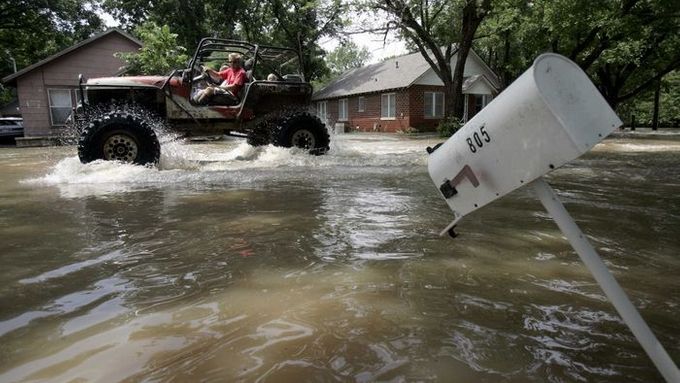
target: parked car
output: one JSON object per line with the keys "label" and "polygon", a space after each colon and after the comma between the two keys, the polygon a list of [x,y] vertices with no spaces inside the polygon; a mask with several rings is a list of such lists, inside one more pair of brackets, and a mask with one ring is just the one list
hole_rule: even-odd
{"label": "parked car", "polygon": [[0,117],[0,138],[3,142],[11,140],[13,144],[14,138],[19,137],[23,137],[24,133],[23,123],[23,119],[19,117]]}

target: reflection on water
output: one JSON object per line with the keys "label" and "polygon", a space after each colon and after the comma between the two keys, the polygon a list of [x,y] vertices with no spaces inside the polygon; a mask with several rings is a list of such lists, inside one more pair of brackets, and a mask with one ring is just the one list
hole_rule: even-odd
{"label": "reflection on water", "polygon": [[[4,149],[0,153],[0,234],[0,381],[248,381],[271,382],[330,381],[473,381],[477,382],[574,381],[660,381],[660,376],[545,212],[527,190],[518,191],[467,218],[460,224],[460,237],[452,241],[436,235],[452,218],[427,176],[425,147],[438,141],[389,136],[347,135],[336,138],[330,155],[318,157],[275,147],[253,148],[239,141],[192,145],[173,143],[164,145],[160,169],[102,162],[80,165],[72,148]],[[679,254],[680,200],[680,139],[672,135],[655,139],[613,138],[596,147],[591,153],[554,172],[549,179],[675,361],[680,360],[680,327],[676,319],[680,308]]]}

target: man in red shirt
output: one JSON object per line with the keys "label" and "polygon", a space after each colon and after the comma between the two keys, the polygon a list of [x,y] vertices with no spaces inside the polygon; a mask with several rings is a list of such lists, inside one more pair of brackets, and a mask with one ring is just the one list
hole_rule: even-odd
{"label": "man in red shirt", "polygon": [[229,62],[232,66],[219,72],[208,68],[205,70],[208,75],[214,78],[219,78],[223,80],[219,86],[210,86],[202,90],[195,95],[194,101],[199,104],[205,103],[214,96],[218,104],[226,104],[231,105],[239,103],[239,94],[246,82],[247,78],[246,72],[241,66],[241,55],[232,52],[229,56]]}

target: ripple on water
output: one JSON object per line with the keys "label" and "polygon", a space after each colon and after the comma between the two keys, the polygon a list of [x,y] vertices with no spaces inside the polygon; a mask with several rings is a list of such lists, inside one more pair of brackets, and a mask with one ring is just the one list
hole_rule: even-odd
{"label": "ripple on water", "polygon": [[[58,191],[54,208],[30,196],[41,208],[22,210],[23,216],[61,214],[70,231],[87,232],[64,257],[47,262],[37,256],[25,267],[33,269],[7,285],[35,298],[21,302],[0,325],[1,353],[8,356],[0,372],[0,380],[179,381],[446,381],[587,381],[654,380],[653,367],[597,288],[546,214],[526,191],[506,197],[506,201],[463,223],[461,238],[451,242],[435,237],[439,223],[449,213],[427,177],[423,145],[389,137],[334,140],[330,155],[315,158],[296,150],[269,147],[253,148],[240,142],[202,145],[165,142],[160,169],[100,161],[84,165],[72,156],[51,164],[45,176],[25,181],[27,194],[41,189],[41,196]],[[609,151],[597,151],[593,156],[556,171],[551,179],[588,227],[604,233],[592,236],[603,252],[616,256],[616,268],[635,288],[636,302],[646,305],[671,350],[677,337],[674,314],[678,307],[674,230],[678,209],[671,196],[677,182],[665,182],[667,189],[657,189],[663,172],[638,173],[642,165],[629,169],[640,159],[649,161],[643,150],[621,162],[608,161]],[[640,222],[623,215],[632,208],[644,220],[645,238],[637,242],[627,229]],[[633,273],[641,262],[669,271],[654,276]],[[36,223],[32,226],[74,240],[62,228]],[[629,243],[655,249],[634,256],[625,253]]]}

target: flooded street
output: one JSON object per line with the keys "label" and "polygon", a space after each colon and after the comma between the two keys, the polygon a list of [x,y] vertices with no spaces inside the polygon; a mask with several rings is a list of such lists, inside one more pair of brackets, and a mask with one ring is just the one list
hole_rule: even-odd
{"label": "flooded street", "polygon": [[[352,134],[335,137],[329,154],[318,158],[293,150],[270,147],[254,149],[243,141],[191,144],[168,143],[162,149],[161,170],[101,161],[82,166],[73,147],[0,150],[0,382],[55,381],[369,382],[378,381],[403,382],[655,382],[663,379],[529,188],[523,188],[462,220],[456,240],[437,236],[453,217],[427,174],[426,147],[442,140]],[[549,181],[676,363],[680,361],[680,135],[649,138],[612,137],[581,158],[550,174]]]}

